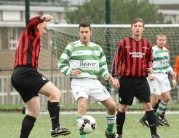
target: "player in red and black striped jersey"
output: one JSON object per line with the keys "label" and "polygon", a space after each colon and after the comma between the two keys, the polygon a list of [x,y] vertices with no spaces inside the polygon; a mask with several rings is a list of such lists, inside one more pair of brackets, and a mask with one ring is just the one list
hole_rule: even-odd
{"label": "player in red and black striped jersey", "polygon": [[[153,72],[152,65],[152,44],[148,42],[145,38],[142,37],[142,33],[144,29],[144,21],[140,18],[136,18],[131,22],[131,27],[132,35],[120,41],[116,50],[113,62],[112,69],[112,75],[114,78],[113,82],[113,86],[118,89],[120,106],[116,116],[117,116],[116,122],[117,130],[117,134],[122,135],[122,132],[125,119],[125,114],[127,110],[127,105],[132,105],[133,99],[135,97],[141,102],[145,110],[146,114],[147,120],[149,123],[152,138],[159,138],[161,137],[157,134],[155,116],[150,101],[150,92],[149,85],[146,78],[148,74]],[[120,65],[120,78],[118,81],[118,75],[119,63]]]}
{"label": "player in red and black striped jersey", "polygon": [[55,137],[59,135],[67,135],[71,133],[68,129],[64,128],[61,127],[59,121],[59,113],[60,109],[59,107],[60,93],[59,89],[52,84],[47,78],[37,71],[38,67],[38,61],[41,44],[41,42],[40,37],[45,34],[46,34],[47,22],[53,19],[51,15],[45,15],[41,16],[39,15],[31,18],[27,24],[25,29],[20,36],[16,51],[15,57],[14,70],[11,77],[11,81],[13,86],[19,93],[26,105],[28,110],[27,114],[24,118],[22,122],[22,124],[20,138],[28,138],[29,134],[33,127],[40,110],[40,104],[38,96],[39,93],[44,95],[48,97],[48,110],[51,118],[52,126],[51,136]]}

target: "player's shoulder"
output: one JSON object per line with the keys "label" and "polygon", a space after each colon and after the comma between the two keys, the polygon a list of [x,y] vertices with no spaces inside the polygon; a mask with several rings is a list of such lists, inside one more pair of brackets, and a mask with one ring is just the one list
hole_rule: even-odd
{"label": "player's shoulder", "polygon": [[89,42],[91,43],[89,45],[93,47],[96,47],[96,49],[102,49],[102,47],[100,45],[93,42]]}
{"label": "player's shoulder", "polygon": [[91,47],[92,46],[96,46],[100,47],[101,46],[93,42],[90,42]]}
{"label": "player's shoulder", "polygon": [[144,36],[142,39],[142,40],[147,42],[148,43],[152,45],[151,41],[150,43],[149,40],[147,40]]}
{"label": "player's shoulder", "polygon": [[159,49],[157,45],[155,45],[151,47],[153,48],[151,49],[155,50]]}
{"label": "player's shoulder", "polygon": [[74,47],[80,45],[81,45],[81,44],[80,40],[79,40],[72,42],[67,45]]}
{"label": "player's shoulder", "polygon": [[127,37],[123,39],[120,39],[118,44],[123,44],[125,42],[130,40],[131,39],[133,38],[131,37]]}
{"label": "player's shoulder", "polygon": [[163,49],[169,51],[169,49],[165,46],[164,45]]}
{"label": "player's shoulder", "polygon": [[170,46],[163,46],[169,51],[170,50],[169,47]]}

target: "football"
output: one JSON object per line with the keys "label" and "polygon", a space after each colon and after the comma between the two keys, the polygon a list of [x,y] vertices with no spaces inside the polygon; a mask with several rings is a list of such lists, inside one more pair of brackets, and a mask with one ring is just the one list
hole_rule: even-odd
{"label": "football", "polygon": [[92,133],[96,128],[96,125],[97,127],[96,120],[91,116],[87,115],[85,116],[81,116],[83,117],[77,120],[78,129],[80,129],[83,133],[88,134]]}

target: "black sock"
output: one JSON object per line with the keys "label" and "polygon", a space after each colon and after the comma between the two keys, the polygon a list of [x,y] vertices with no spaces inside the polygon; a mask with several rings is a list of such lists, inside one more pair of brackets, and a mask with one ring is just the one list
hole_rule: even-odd
{"label": "black sock", "polygon": [[119,111],[118,111],[116,115],[116,122],[117,134],[123,135],[122,134],[122,132],[125,119],[125,112],[123,113]]}
{"label": "black sock", "polygon": [[23,120],[22,122],[22,126],[21,131],[20,138],[28,138],[29,135],[31,130],[32,130],[33,127],[36,120],[37,119],[31,116],[27,115],[26,115]]}
{"label": "black sock", "polygon": [[150,129],[151,133],[151,135],[156,134],[156,124],[155,115],[153,111],[153,110],[149,111],[146,111],[146,117],[149,124]]}
{"label": "black sock", "polygon": [[52,102],[48,101],[48,105],[47,103],[49,113],[50,115],[51,120],[52,124],[52,130],[53,130],[59,126],[60,126],[59,119],[59,113],[60,111],[59,102]]}
{"label": "black sock", "polygon": [[159,104],[161,100],[158,100],[158,102],[153,108],[154,112],[156,112],[157,108],[158,110]]}

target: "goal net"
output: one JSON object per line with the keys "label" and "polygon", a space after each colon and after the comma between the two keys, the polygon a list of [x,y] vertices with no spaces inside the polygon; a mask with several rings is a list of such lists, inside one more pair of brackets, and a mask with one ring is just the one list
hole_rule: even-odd
{"label": "goal net", "polygon": [[[76,111],[77,109],[77,105],[71,92],[70,79],[62,74],[59,70],[57,66],[58,61],[63,51],[68,44],[75,41],[79,39],[78,32],[78,25],[58,25],[60,24],[53,25],[49,23],[48,26],[47,34],[42,37],[42,45],[41,49],[39,62],[39,66],[38,70],[45,76],[50,80],[60,89],[61,93],[60,106],[61,104],[61,110]],[[24,24],[11,25],[5,24],[2,26],[0,26],[0,43],[1,48],[0,53],[1,60],[0,61],[0,109],[2,110],[17,109],[21,109],[24,104],[21,98],[14,88],[12,87],[10,78],[13,70],[14,59],[16,46],[19,38],[20,34],[24,28]],[[110,71],[115,50],[120,40],[123,39],[131,34],[130,25],[96,25],[92,24],[92,28],[93,34],[90,40],[100,45],[103,49],[105,53],[107,60],[109,71]],[[144,31],[143,36],[153,43],[154,39],[157,34],[162,33],[167,36],[167,44],[170,49],[170,63],[173,68],[175,59],[179,52],[179,25],[172,25],[146,25]],[[177,88],[172,87],[171,94],[171,100],[168,106],[168,109],[175,110],[179,110],[179,92]],[[118,103],[118,95],[117,90],[101,77],[98,78],[107,89],[108,89],[116,103]],[[104,106],[101,105],[89,99],[88,110],[96,111],[97,110],[105,110]],[[134,110],[142,110],[142,106],[135,98],[133,104],[129,109]],[[47,97],[40,95],[40,101],[42,109],[45,109],[47,102]]]}
{"label": "goal net", "polygon": [[[131,35],[130,25],[98,25],[92,24],[92,29],[93,35],[92,33],[91,41],[96,43],[100,45],[103,49],[105,53],[107,60],[109,71],[110,71],[115,50],[120,40],[125,38],[126,37]],[[147,38],[149,42],[153,43],[154,45],[154,39],[156,35],[161,33],[166,35],[167,37],[167,45],[169,46],[170,50],[170,63],[173,68],[174,66],[175,58],[177,55],[179,51],[179,45],[178,47],[179,41],[179,25],[170,25],[166,24],[168,25],[146,25],[144,30],[143,37]],[[48,35],[52,35],[52,52],[53,55],[57,61],[60,57],[63,51],[68,44],[77,40],[79,40],[78,31],[78,25],[49,25],[48,28],[51,33]],[[58,71],[57,67],[54,71],[57,69],[56,74],[53,75],[52,80],[55,84],[62,91],[61,104],[68,105],[68,107],[72,109],[76,109],[76,103],[71,92],[70,83],[70,79],[62,74]],[[110,92],[114,100],[118,103],[118,95],[117,90],[101,77],[99,77],[99,79]],[[172,98],[168,107],[168,108],[173,109],[175,109],[176,104],[173,104],[179,101],[179,96],[178,89],[176,88],[172,88],[171,96]],[[88,110],[105,109],[97,103],[93,101],[89,100],[89,105]],[[138,100],[134,99],[133,106],[131,106],[131,109],[135,109],[136,110],[141,109],[141,105],[139,104]]]}

